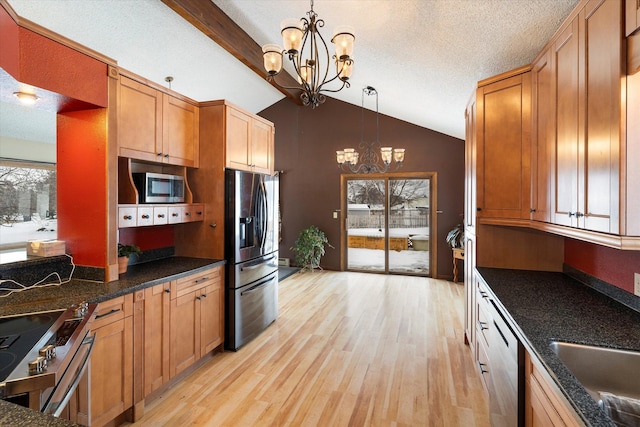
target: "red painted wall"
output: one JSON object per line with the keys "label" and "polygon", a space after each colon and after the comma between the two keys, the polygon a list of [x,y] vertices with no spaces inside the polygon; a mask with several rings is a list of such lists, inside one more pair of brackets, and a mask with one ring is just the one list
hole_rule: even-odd
{"label": "red painted wall", "polygon": [[168,225],[164,226],[159,226],[119,229],[119,242],[123,244],[134,244],[140,247],[141,251],[170,247],[174,246],[174,225]]}
{"label": "red painted wall", "polygon": [[76,264],[87,266],[103,267],[107,265],[106,243],[107,239],[107,187],[106,176],[107,154],[107,109],[95,109],[58,114],[57,119],[57,178],[58,238],[66,242],[67,251],[73,255]]}
{"label": "red painted wall", "polygon": [[629,292],[633,293],[634,287],[634,273],[640,273],[640,251],[627,251],[619,250],[577,240],[565,238],[565,246],[564,263]]}
{"label": "red painted wall", "polygon": [[0,7],[0,67],[13,76],[17,81],[63,95],[89,104],[93,107],[107,107],[108,100],[107,89],[107,65],[82,53],[18,25],[3,7]]}

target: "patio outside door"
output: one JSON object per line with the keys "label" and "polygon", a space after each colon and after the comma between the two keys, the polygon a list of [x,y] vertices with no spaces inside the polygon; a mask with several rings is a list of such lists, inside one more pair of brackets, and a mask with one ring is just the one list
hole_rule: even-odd
{"label": "patio outside door", "polygon": [[347,213],[342,228],[344,265],[347,270],[386,273],[393,273],[430,276],[434,273],[431,268],[432,246],[431,227],[434,217],[432,213],[434,198],[432,191],[432,181],[434,174],[379,174],[375,175],[342,175],[343,206],[342,211]]}

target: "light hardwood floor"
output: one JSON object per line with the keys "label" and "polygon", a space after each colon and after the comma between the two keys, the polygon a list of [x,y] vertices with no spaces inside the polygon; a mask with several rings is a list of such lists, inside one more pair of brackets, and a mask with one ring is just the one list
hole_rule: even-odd
{"label": "light hardwood floor", "polygon": [[293,275],[280,283],[279,299],[280,311],[278,319],[257,338],[238,351],[221,353],[178,385],[147,406],[144,417],[135,426],[407,426],[488,426],[487,402],[468,347],[463,344],[463,285],[440,280],[414,277],[324,271]]}

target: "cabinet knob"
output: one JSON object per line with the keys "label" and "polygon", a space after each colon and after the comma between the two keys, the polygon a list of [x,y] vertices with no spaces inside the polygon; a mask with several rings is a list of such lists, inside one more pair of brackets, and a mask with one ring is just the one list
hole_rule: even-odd
{"label": "cabinet knob", "polygon": [[170,288],[167,288],[163,291],[166,293],[170,293],[171,292]]}
{"label": "cabinet knob", "polygon": [[575,215],[576,214],[572,212],[568,212],[568,216],[571,217]]}
{"label": "cabinet knob", "polygon": [[124,215],[123,218],[125,220],[131,220],[132,218],[132,216],[130,215]]}
{"label": "cabinet knob", "polygon": [[159,218],[163,218],[166,216],[163,214],[158,214],[157,217]]}
{"label": "cabinet knob", "polygon": [[178,217],[178,213],[172,213],[172,217]]}
{"label": "cabinet knob", "polygon": [[475,209],[479,212],[483,209],[479,207],[478,207]]}
{"label": "cabinet knob", "polygon": [[197,215],[200,216],[203,214],[202,211],[200,211],[196,212]]}
{"label": "cabinet knob", "polygon": [[535,213],[536,211],[536,209],[532,208],[530,209],[530,213]]}
{"label": "cabinet knob", "polygon": [[196,296],[196,300],[200,301],[201,300],[201,296]]}
{"label": "cabinet knob", "polygon": [[159,152],[157,154],[158,157],[162,156],[163,153]]}
{"label": "cabinet knob", "polygon": [[202,294],[202,297],[205,298],[207,297],[207,294]]}
{"label": "cabinet knob", "polygon": [[216,228],[217,226],[217,224],[215,223],[213,223],[211,224],[210,225],[211,228]]}
{"label": "cabinet knob", "polygon": [[142,217],[144,219],[149,219],[149,215],[145,214],[143,214]]}
{"label": "cabinet knob", "polygon": [[169,154],[164,154],[165,159],[166,158],[169,158]]}
{"label": "cabinet knob", "polygon": [[185,212],[185,216],[191,216],[191,212]]}
{"label": "cabinet knob", "polygon": [[585,216],[584,215],[584,214],[580,212],[576,212],[575,215],[577,218]]}

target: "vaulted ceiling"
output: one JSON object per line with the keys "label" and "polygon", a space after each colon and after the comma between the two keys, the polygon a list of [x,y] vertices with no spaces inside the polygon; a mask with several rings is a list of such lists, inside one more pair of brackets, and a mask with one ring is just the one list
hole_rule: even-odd
{"label": "vaulted ceiling", "polygon": [[[314,9],[327,25],[321,30],[325,39],[330,40],[335,26],[347,24],[355,28],[355,67],[350,87],[329,96],[360,106],[363,87],[374,86],[379,94],[379,109],[381,113],[458,138],[464,138],[464,108],[478,80],[530,63],[579,0],[315,0]],[[160,84],[167,85],[164,77],[173,76],[171,88],[198,101],[226,99],[256,114],[285,96],[244,64],[159,0],[7,0],[18,15],[116,60],[120,66]],[[214,4],[225,13],[260,46],[267,43],[281,44],[280,23],[284,18],[302,18],[310,8],[308,0],[213,0]],[[208,0],[181,0],[182,3],[200,3]]]}

